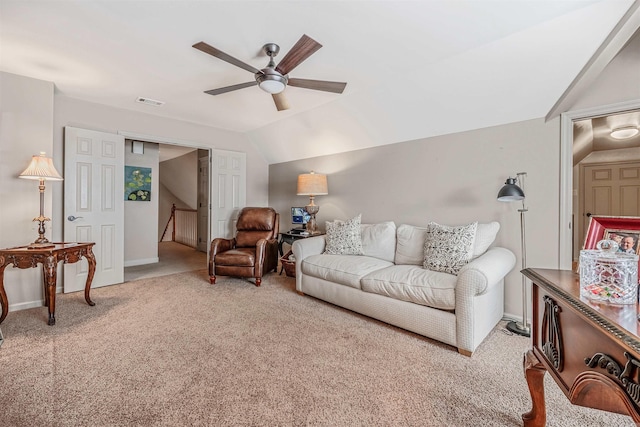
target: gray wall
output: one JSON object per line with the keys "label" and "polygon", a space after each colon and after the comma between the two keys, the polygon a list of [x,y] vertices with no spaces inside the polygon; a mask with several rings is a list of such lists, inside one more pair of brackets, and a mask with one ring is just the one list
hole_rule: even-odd
{"label": "gray wall", "polygon": [[[292,162],[270,165],[270,204],[282,214],[281,229],[291,228],[288,212],[290,207],[308,204],[308,197],[295,195],[297,175],[311,170],[328,175],[329,195],[315,197],[321,211],[317,215],[319,227],[323,229],[325,220],[347,219],[361,212],[364,224],[388,220],[420,226],[432,221],[450,225],[458,225],[476,221],[485,222],[495,220],[502,225],[496,244],[510,249],[520,258],[520,239],[519,204],[497,202],[496,196],[507,177],[523,171],[528,173],[525,188],[527,199],[528,264],[532,266],[558,268],[558,244],[559,152],[558,147],[559,119],[547,123],[538,119],[461,133]],[[521,281],[518,268],[508,275],[505,293],[505,311],[516,317],[521,313]]]}
{"label": "gray wall", "polygon": [[133,166],[151,168],[151,176],[152,180],[151,197],[149,201],[132,201],[125,199],[124,206],[124,267],[158,262],[157,227],[159,211],[159,155],[158,144],[150,143],[143,143],[144,149],[144,154],[132,154],[131,140],[125,140],[125,166]]}
{"label": "gray wall", "polygon": [[[54,157],[54,164],[60,175],[64,172],[61,159],[56,159],[53,155],[53,105],[54,87],[52,83],[28,78],[8,73],[0,72],[0,248],[26,245],[36,240],[38,236],[36,223],[31,220],[39,214],[39,198],[38,181],[18,179],[18,175],[28,166],[32,156],[44,151],[48,157]],[[41,269],[37,268],[22,270],[8,266],[5,271],[5,288],[9,302],[13,309],[23,309],[42,305],[43,298]],[[46,223],[46,237],[53,241],[61,241],[60,216],[55,215],[52,203],[54,193],[61,194],[62,182],[47,182],[45,196],[45,216],[50,217],[52,221]]]}

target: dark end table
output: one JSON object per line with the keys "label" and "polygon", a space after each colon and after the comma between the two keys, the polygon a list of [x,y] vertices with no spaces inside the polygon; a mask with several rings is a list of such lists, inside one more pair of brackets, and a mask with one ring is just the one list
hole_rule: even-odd
{"label": "dark end table", "polygon": [[308,234],[304,235],[296,233],[291,233],[291,231],[279,233],[278,249],[280,254],[280,257],[284,256],[283,248],[283,244],[287,242],[290,246],[297,240],[323,235],[325,233]]}

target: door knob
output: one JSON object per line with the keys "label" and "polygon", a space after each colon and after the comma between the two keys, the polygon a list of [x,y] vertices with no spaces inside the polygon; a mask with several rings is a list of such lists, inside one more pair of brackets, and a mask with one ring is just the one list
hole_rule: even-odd
{"label": "door knob", "polygon": [[83,218],[79,216],[80,217],[72,216],[74,215],[69,215],[67,219],[72,222],[76,220],[76,219]]}
{"label": "door knob", "polygon": [[586,214],[587,217],[591,217],[593,215],[589,212],[587,213]]}

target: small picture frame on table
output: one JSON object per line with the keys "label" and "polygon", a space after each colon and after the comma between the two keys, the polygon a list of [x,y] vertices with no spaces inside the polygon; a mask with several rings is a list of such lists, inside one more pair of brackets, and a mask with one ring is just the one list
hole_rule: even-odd
{"label": "small picture frame on table", "polygon": [[628,217],[600,216],[592,215],[590,218],[583,249],[595,249],[598,242],[602,240],[614,240],[618,245],[618,251],[636,254],[640,254],[640,217]]}

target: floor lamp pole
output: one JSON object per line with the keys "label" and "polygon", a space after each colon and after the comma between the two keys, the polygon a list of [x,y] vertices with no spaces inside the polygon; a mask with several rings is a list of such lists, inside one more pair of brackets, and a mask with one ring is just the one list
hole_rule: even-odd
{"label": "floor lamp pole", "polygon": [[[522,274],[522,304],[523,310],[521,322],[512,321],[507,324],[507,329],[512,332],[521,335],[529,337],[530,335],[530,326],[527,321],[528,314],[527,311],[528,304],[527,299],[526,277]],[[522,271],[527,267],[526,257],[525,214],[528,211],[525,207],[523,201],[523,208],[519,209],[521,226],[521,243]]]}

